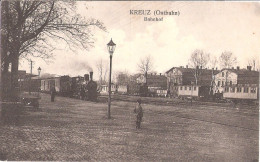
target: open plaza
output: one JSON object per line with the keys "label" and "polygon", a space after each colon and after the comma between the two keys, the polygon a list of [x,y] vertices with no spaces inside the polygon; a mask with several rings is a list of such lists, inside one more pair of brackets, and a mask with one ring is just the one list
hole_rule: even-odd
{"label": "open plaza", "polygon": [[239,104],[235,107],[230,103],[199,103],[194,102],[192,106],[187,103],[164,102],[161,105],[159,100],[168,100],[164,98],[157,99],[158,105],[155,100],[148,103],[149,97],[142,98],[144,115],[140,130],[136,130],[135,125],[135,116],[133,111],[136,104],[134,96],[128,101],[117,100],[116,96],[112,96],[111,111],[111,119],[107,119],[107,103],[99,97],[99,102],[92,102],[63,97],[56,97],[55,102],[50,102],[50,94],[41,94],[40,106],[39,109],[27,108],[22,109],[20,115],[16,117],[15,121],[1,121],[0,132],[0,150],[1,160],[59,161],[64,160],[83,161],[236,161],[258,161],[258,149],[259,129],[258,106],[253,105],[251,106]]}

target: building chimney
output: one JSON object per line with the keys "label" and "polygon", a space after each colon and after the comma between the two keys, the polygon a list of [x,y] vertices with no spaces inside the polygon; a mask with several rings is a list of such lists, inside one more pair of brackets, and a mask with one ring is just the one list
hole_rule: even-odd
{"label": "building chimney", "polygon": [[252,66],[247,66],[247,70],[251,71]]}
{"label": "building chimney", "polygon": [[90,80],[93,80],[93,72],[90,72]]}
{"label": "building chimney", "polygon": [[188,65],[186,65],[186,68],[188,68]]}
{"label": "building chimney", "polygon": [[237,70],[241,69],[239,68],[241,67],[237,66]]}
{"label": "building chimney", "polygon": [[89,81],[89,74],[85,74],[84,77],[85,81]]}

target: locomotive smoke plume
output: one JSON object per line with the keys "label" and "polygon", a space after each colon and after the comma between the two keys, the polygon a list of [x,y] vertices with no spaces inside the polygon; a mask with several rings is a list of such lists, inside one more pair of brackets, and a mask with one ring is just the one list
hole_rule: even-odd
{"label": "locomotive smoke plume", "polygon": [[90,72],[93,72],[93,69],[89,66],[87,62],[76,62],[75,61],[74,66],[73,68],[78,71],[82,71],[82,70]]}

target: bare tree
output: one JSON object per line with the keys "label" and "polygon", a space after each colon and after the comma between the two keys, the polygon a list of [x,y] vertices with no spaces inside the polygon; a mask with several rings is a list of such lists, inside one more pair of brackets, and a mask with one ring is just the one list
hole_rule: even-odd
{"label": "bare tree", "polygon": [[209,68],[216,68],[218,64],[218,60],[216,56],[211,56],[210,59],[209,64]]}
{"label": "bare tree", "polygon": [[149,72],[153,69],[153,61],[150,55],[149,55],[145,56],[146,57],[140,59],[140,61],[137,65],[139,70],[142,74],[145,74]]}
{"label": "bare tree", "polygon": [[210,57],[209,53],[207,53],[202,50],[196,49],[191,55],[189,61],[189,65],[194,68],[196,68],[198,66],[204,68],[206,67],[209,62],[210,58]]}
{"label": "bare tree", "polygon": [[189,60],[189,64],[192,68],[193,66],[192,72],[194,76],[195,80],[195,85],[199,84],[198,83],[198,79],[200,74],[201,74],[202,68],[205,68],[209,62],[210,58],[210,57],[209,53],[207,53],[202,50],[196,49],[191,55]]}
{"label": "bare tree", "polygon": [[108,65],[107,62],[106,62],[101,59],[96,63],[96,65],[99,75],[99,81],[101,85],[106,83],[108,69]]}
{"label": "bare tree", "polygon": [[260,68],[259,62],[259,58],[255,57],[251,57],[253,58],[248,59],[248,66],[252,66],[252,70],[258,71]]}
{"label": "bare tree", "polygon": [[5,75],[11,64],[11,69],[12,83],[13,87],[16,87],[18,83],[16,78],[18,71],[18,66],[19,58],[39,57],[44,59],[48,59],[52,56],[51,52],[55,49],[54,45],[56,41],[65,42],[70,49],[75,52],[76,48],[89,49],[94,44],[92,29],[92,25],[102,30],[106,30],[102,23],[100,21],[93,19],[86,20],[75,12],[75,1],[3,1],[1,4],[1,49],[2,71]]}
{"label": "bare tree", "polygon": [[224,68],[230,68],[236,64],[237,64],[237,60],[236,56],[234,56],[232,52],[228,51],[224,51],[226,52],[223,52],[219,58],[219,62],[221,67]]}
{"label": "bare tree", "polygon": [[128,71],[125,70],[123,73],[122,71],[117,73],[116,77],[116,81],[118,85],[127,85],[130,81],[130,76],[128,72]]}

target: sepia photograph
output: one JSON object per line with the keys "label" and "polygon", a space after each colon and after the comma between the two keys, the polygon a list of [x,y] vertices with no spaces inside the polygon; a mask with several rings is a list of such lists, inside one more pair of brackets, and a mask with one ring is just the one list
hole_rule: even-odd
{"label": "sepia photograph", "polygon": [[241,2],[237,1],[76,1],[30,0],[16,1],[2,0],[0,4],[1,50],[0,95],[0,161],[147,161],[246,162],[259,162],[259,106],[260,34],[260,2],[254,1]]}

